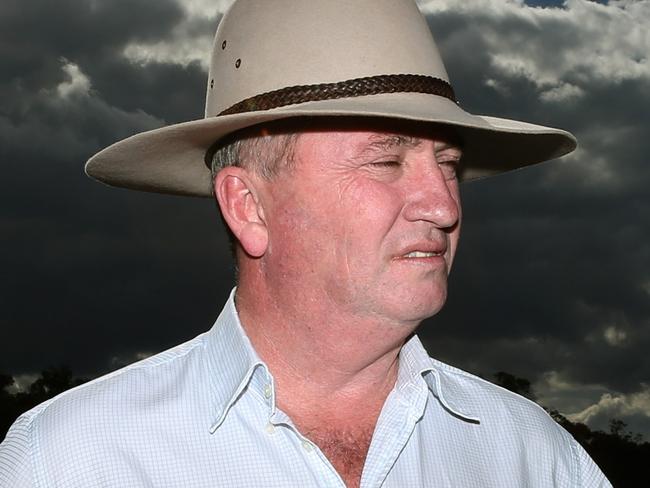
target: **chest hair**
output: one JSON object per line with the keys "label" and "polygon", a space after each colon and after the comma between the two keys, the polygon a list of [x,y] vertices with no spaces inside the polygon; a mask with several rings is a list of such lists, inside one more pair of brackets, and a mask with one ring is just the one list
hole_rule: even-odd
{"label": "chest hair", "polygon": [[318,446],[332,464],[349,488],[359,486],[365,462],[372,438],[373,429],[366,427],[355,427],[342,429],[330,428],[320,428],[307,431],[306,436]]}

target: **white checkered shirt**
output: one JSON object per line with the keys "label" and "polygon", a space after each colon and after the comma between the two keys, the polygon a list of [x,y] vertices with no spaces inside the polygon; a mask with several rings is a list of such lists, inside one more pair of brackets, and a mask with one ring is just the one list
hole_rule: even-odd
{"label": "white checkered shirt", "polygon": [[[0,488],[112,487],[341,487],[345,484],[319,448],[298,432],[288,417],[276,407],[273,377],[254,351],[239,322],[232,295],[212,330],[186,343],[61,394],[19,417],[0,446]],[[478,378],[430,358],[415,336],[401,350],[397,383],[383,406],[362,474],[361,487],[499,487],[606,487],[611,486],[583,449],[536,404]]]}

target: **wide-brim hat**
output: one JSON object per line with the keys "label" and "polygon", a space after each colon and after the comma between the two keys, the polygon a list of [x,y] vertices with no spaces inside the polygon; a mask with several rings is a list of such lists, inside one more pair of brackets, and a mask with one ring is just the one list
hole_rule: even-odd
{"label": "wide-brim hat", "polygon": [[208,79],[205,118],[140,133],[112,145],[93,156],[86,164],[87,174],[109,185],[154,192],[211,197],[210,150],[220,139],[238,130],[267,122],[296,117],[371,117],[435,123],[453,126],[463,142],[463,180],[495,174],[565,155],[576,147],[576,139],[567,131],[517,121],[468,113],[457,102],[445,68],[427,23],[412,0],[237,0],[222,18],[215,36]]}

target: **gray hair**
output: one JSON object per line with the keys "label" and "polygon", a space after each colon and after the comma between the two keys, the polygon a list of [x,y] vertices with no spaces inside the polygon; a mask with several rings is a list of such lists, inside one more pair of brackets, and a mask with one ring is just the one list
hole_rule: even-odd
{"label": "gray hair", "polygon": [[288,133],[274,134],[263,128],[256,127],[253,132],[249,131],[231,136],[217,148],[212,157],[211,165],[212,181],[219,171],[228,166],[236,166],[251,169],[264,179],[271,180],[283,169],[293,167],[295,143],[298,133]]}

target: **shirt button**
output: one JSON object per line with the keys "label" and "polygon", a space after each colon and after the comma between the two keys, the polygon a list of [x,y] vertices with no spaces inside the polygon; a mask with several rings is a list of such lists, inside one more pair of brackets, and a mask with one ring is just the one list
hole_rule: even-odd
{"label": "shirt button", "polygon": [[302,446],[305,451],[307,452],[311,452],[313,448],[310,442],[306,440],[303,440],[302,442]]}
{"label": "shirt button", "polygon": [[271,386],[267,384],[264,388],[264,394],[265,398],[270,399],[272,395],[272,390]]}
{"label": "shirt button", "polygon": [[275,431],[275,427],[270,421],[266,426],[266,432],[269,434],[273,434]]}

